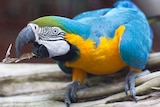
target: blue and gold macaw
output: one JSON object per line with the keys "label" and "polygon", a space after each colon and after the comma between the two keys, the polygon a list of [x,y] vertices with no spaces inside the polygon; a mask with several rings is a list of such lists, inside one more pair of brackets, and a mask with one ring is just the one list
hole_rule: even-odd
{"label": "blue and gold macaw", "polygon": [[71,102],[76,102],[76,92],[78,88],[84,83],[88,73],[90,74],[101,75],[114,73],[127,66],[130,66],[130,71],[126,77],[125,84],[125,92],[127,93],[128,90],[130,90],[131,96],[136,100],[135,82],[134,81],[138,73],[142,71],[145,67],[149,54],[152,44],[152,32],[145,15],[136,5],[129,0],[119,0],[114,4],[114,8],[108,8],[81,13],[72,19],[56,16],[48,16],[42,17],[30,22],[19,34],[16,40],[16,54],[19,58],[21,48],[30,43],[34,43],[32,52],[37,56],[41,58],[46,57],[54,58],[61,69],[66,73],[71,73],[73,83],[69,84],[66,90],[65,102],[68,107]]}

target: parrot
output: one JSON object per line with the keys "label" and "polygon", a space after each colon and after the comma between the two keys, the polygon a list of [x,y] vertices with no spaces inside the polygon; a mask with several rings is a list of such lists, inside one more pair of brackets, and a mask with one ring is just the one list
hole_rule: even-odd
{"label": "parrot", "polygon": [[63,72],[67,73],[72,75],[72,81],[66,88],[65,96],[64,101],[67,107],[69,107],[71,103],[77,102],[76,93],[85,82],[87,78],[87,74],[101,75],[110,74],[117,72],[127,66],[129,67],[129,71],[125,79],[124,91],[128,94],[128,90],[132,98],[136,101],[135,80],[140,72],[144,72],[145,67],[147,62],[152,45],[153,33],[145,15],[131,0],[117,0],[111,8],[106,8],[94,10],[83,12],[79,14],[72,18],[68,18],[59,16],[45,16],[41,17],[29,22],[19,33],[15,41],[16,57],[20,57],[21,53],[21,49],[25,46],[29,44],[33,44],[32,51],[36,56],[38,58],[53,58]]}

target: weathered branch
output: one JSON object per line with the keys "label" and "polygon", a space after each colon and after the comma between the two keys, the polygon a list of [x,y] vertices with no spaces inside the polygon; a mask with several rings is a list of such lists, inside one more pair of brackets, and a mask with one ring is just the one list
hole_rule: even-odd
{"label": "weathered branch", "polygon": [[[100,84],[97,88],[97,86],[86,89],[82,90],[84,91],[79,91],[77,94],[79,99],[93,98],[94,97],[106,95],[110,95],[121,92],[124,92],[124,81],[120,81],[122,82],[116,83],[116,85],[111,83],[112,84],[108,84],[100,86]],[[136,79],[136,85],[139,85],[151,80],[155,78],[160,78],[160,71],[156,72],[140,77]],[[154,86],[150,86],[150,85],[147,87],[152,87]],[[158,81],[157,83],[160,85],[160,84]],[[144,92],[147,90],[142,91]],[[138,95],[138,92],[137,93]]]}
{"label": "weathered branch", "polygon": [[[66,75],[65,73],[61,72],[57,65],[53,64],[0,64],[0,68],[4,70],[1,70],[0,73],[0,82],[2,86],[5,82],[5,84],[16,83],[21,84],[19,83],[42,81],[57,81],[66,82],[66,80],[70,80],[70,75]],[[108,94],[113,94],[125,90],[123,89],[124,84],[123,81],[119,83],[116,83],[116,88],[115,85],[107,83],[107,84],[93,86],[91,89],[89,88],[81,92],[82,91],[78,92],[82,94],[78,94],[79,97],[78,98],[82,99],[87,98],[101,96]],[[138,79],[136,80],[137,85],[142,84],[142,83],[160,75],[160,72],[155,72],[148,75],[141,77],[143,79]],[[6,92],[0,94],[7,95],[11,95],[13,94],[8,94]],[[89,82],[92,83],[93,79],[91,78],[87,81],[91,81]],[[94,82],[101,81],[99,80],[98,80],[94,79]],[[22,92],[23,94],[23,89]],[[12,93],[15,94],[17,93]],[[14,68],[14,72],[13,70]],[[19,90],[18,88],[17,90]],[[60,100],[62,100],[61,98]],[[31,68],[33,69],[30,69]],[[90,91],[91,90],[93,91]]]}
{"label": "weathered branch", "polygon": [[[111,84],[109,84],[96,86],[89,88],[84,89],[79,91],[77,94],[78,99],[84,99],[98,97],[96,96],[101,96],[109,94],[114,94],[120,92],[122,92],[124,89],[124,83],[122,80],[122,82],[115,84],[117,85]],[[152,73],[148,75],[143,76],[136,79],[136,84],[138,84],[138,85],[150,80],[152,80],[154,78],[158,78],[160,76],[160,72],[156,72]],[[64,92],[60,91],[59,93],[57,90],[56,95],[57,96],[51,97],[55,100],[63,100]],[[16,90],[22,90],[20,89],[16,88],[18,89]],[[154,86],[149,86],[152,87]],[[155,85],[154,87],[156,87]],[[1,94],[3,94],[2,92]]]}
{"label": "weathered branch", "polygon": [[146,107],[144,106],[151,107],[159,107],[160,105],[160,93],[156,92],[155,92],[148,94],[143,97],[145,98],[139,101],[137,102],[139,103],[132,102],[134,101],[130,101],[116,102],[104,104],[100,104],[88,106],[86,107]]}
{"label": "weathered branch", "polygon": [[155,67],[160,68],[160,52],[154,52],[156,53],[151,53],[147,62],[147,64],[146,68],[150,68],[150,69]]}
{"label": "weathered branch", "polygon": [[33,81],[45,81],[47,80],[54,81],[52,80],[56,81],[60,81],[65,79],[66,80],[70,80],[70,75],[68,75],[62,72],[59,71],[61,71],[57,65],[55,64],[6,64],[0,63],[0,83],[5,81],[5,82],[9,81],[16,82],[20,81],[18,82]]}
{"label": "weathered branch", "polygon": [[[23,105],[31,106],[36,105],[40,105],[40,107],[42,107],[41,105],[49,107],[54,105],[57,106],[64,106],[64,103],[58,102],[53,100],[55,100],[60,99],[64,97],[64,90],[62,90],[55,93],[55,92],[52,94],[41,95],[37,95],[33,96],[34,95],[28,96],[22,96],[6,97],[1,97],[0,100],[0,104],[3,105],[12,105],[16,106]],[[115,94],[101,100],[92,101],[83,103],[80,103],[72,104],[72,107],[80,106],[83,107],[96,107],[98,105],[105,105],[106,102],[109,102],[118,101],[127,97],[124,92],[120,92],[122,93]],[[137,94],[138,94],[142,93],[151,89],[150,87],[155,87],[153,86],[159,87],[160,85],[159,80],[160,82],[160,77],[156,77],[152,79],[139,86],[136,88]],[[139,80],[142,79],[142,77],[140,77]],[[80,93],[78,93],[78,96],[80,96]],[[144,77],[146,78],[144,75],[143,77],[144,79]],[[117,85],[114,87],[118,87]],[[105,106],[101,106],[99,107],[103,107]],[[94,91],[93,88],[92,91]],[[80,90],[83,91],[85,90]],[[49,105],[51,106],[46,106]],[[137,80],[138,82],[138,79]],[[84,94],[83,95],[84,97]]]}
{"label": "weathered branch", "polygon": [[41,81],[37,82],[39,81],[35,82],[26,82],[14,83],[16,82],[6,83],[0,84],[0,95],[7,96],[21,95],[30,94],[39,95],[47,93],[52,93],[58,90],[62,90],[65,89],[65,88],[68,84],[68,82],[57,82]]}

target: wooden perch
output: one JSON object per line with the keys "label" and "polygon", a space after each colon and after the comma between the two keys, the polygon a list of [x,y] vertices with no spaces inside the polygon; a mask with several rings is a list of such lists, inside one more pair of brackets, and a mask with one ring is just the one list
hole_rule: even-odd
{"label": "wooden perch", "polygon": [[[25,95],[9,97],[1,97],[0,100],[0,104],[3,105],[12,105],[17,106],[21,104],[22,105],[28,105],[33,106],[34,104],[39,105],[43,104],[43,103],[47,105],[50,104],[48,105],[55,103],[54,105],[57,104],[57,106],[64,106],[64,103],[55,101],[56,100],[60,101],[63,100],[64,96],[64,90],[57,90],[57,91],[51,94],[37,95]],[[106,86],[107,87],[102,87],[98,89],[95,89],[95,87],[90,87],[92,88],[85,89],[78,91],[77,96],[78,94],[78,99],[85,99],[86,97],[86,96],[90,94],[89,98],[90,97],[100,89],[103,90],[105,90],[107,95],[109,93],[111,94],[113,93],[108,92],[107,93],[108,88],[110,90],[112,90],[114,88],[120,87],[117,92],[117,93],[103,99],[99,100],[86,102],[84,103],[80,103],[72,104],[72,107],[78,106],[85,107],[94,107],[95,105],[104,104],[107,102],[120,101],[123,99],[128,97],[123,91],[122,93],[121,85],[122,87],[122,83],[118,83],[120,84],[112,85],[111,89],[110,88]],[[160,82],[159,84],[160,78],[160,74],[159,76],[160,71],[144,76],[140,77],[136,79],[136,84],[139,83],[144,82],[136,88],[137,94],[140,94],[145,92],[151,90],[151,87],[160,87]],[[86,93],[90,93],[88,94],[86,95]],[[103,95],[105,94],[104,92]],[[116,92],[112,92],[114,93]],[[102,88],[104,89],[101,89]]]}
{"label": "wooden perch", "polygon": [[35,82],[22,82],[18,83],[20,82],[16,83],[12,82],[13,83],[6,83],[0,84],[0,95],[7,96],[22,95],[26,95],[27,93],[27,95],[35,93],[33,94],[35,95],[39,95],[47,93],[52,93],[58,90],[60,90],[65,89],[65,88],[68,84],[68,82],[57,82],[41,81],[37,81]]}
{"label": "wooden perch", "polygon": [[[0,68],[1,68],[5,71],[0,71],[0,81],[1,83],[9,81],[10,82],[22,82],[31,81],[29,82],[38,81],[46,81],[48,78],[48,81],[53,81],[55,77],[56,79],[57,77],[58,81],[67,81],[63,79],[66,78],[70,79],[70,76],[65,74],[62,72],[60,72],[60,70],[57,65],[53,64],[0,64]],[[121,88],[119,89],[123,90],[123,80],[121,83],[117,83],[120,85],[112,88],[113,85],[111,84],[102,85],[102,87],[99,86],[99,88],[97,90],[99,90],[99,91],[100,95],[107,94],[104,92],[106,88],[109,94],[111,92],[108,90],[114,90],[114,88]],[[139,79],[140,83],[138,81],[137,83],[138,85],[142,83],[148,79],[153,78],[160,75],[159,71],[145,76],[141,77],[143,79]],[[87,90],[86,93],[83,93],[82,96],[85,94],[86,95],[94,95],[90,97],[97,96],[96,90],[96,89],[97,88],[93,87],[95,91],[95,92],[92,91]],[[93,94],[89,93],[87,92],[93,92]],[[14,71],[12,72],[10,71],[14,69]],[[43,78],[46,76],[47,79]],[[32,68],[34,69],[29,69]],[[102,90],[102,93],[100,93],[101,92]],[[145,77],[147,78],[144,78]]]}
{"label": "wooden perch", "polygon": [[150,68],[157,68],[155,69],[160,68],[160,52],[154,52],[156,53],[151,53],[147,62],[146,68],[152,69]]}
{"label": "wooden perch", "polygon": [[[48,80],[49,84],[51,82],[66,82],[66,84],[68,84],[71,78],[71,76],[66,74],[62,72],[60,72],[60,70],[56,64],[0,64],[0,68],[2,69],[0,72],[0,81],[1,87],[8,87],[10,86],[11,90],[13,89],[11,88],[12,84],[14,88],[15,88],[17,82],[18,86],[17,89],[14,89],[13,90],[17,90],[17,94],[16,91],[13,93],[4,91],[5,89],[6,88],[1,88],[0,94],[3,95],[11,96],[12,95],[22,94],[24,93],[23,90],[19,89],[20,85],[19,84],[21,84],[21,87],[25,87],[22,85],[25,85],[26,82],[30,82],[30,86],[27,87],[32,87],[32,84],[34,87],[34,82],[40,82],[41,80],[42,84],[45,80],[46,83]],[[78,94],[78,98],[81,99],[85,99],[93,97],[101,96],[105,95],[112,94],[122,91],[124,91],[124,80],[121,81],[123,82],[116,83],[115,82],[116,86],[112,83],[108,84],[110,83],[104,84],[98,84],[90,88],[84,89],[85,90],[81,92],[77,92],[82,94]],[[137,85],[139,85],[147,81],[160,75],[160,72],[155,72],[148,75],[141,77],[143,79],[138,79],[138,81],[136,80]],[[99,83],[101,82],[100,80],[96,79],[97,77],[93,77],[88,79],[88,80],[90,84],[93,80],[93,78],[95,78],[94,81],[94,82],[98,82],[99,81]],[[9,85],[5,85],[7,84],[11,84]],[[41,85],[43,88],[43,84]],[[60,99],[58,100],[62,100],[64,99]],[[38,92],[38,89],[34,89],[37,90]],[[106,78],[108,77],[103,77]],[[45,89],[48,90],[50,89]],[[14,68],[14,72],[13,70]],[[33,69],[30,69],[31,68]],[[23,92],[20,92],[21,91]]]}
{"label": "wooden perch", "polygon": [[18,64],[6,64],[0,63],[0,83],[7,82],[7,81],[10,82],[24,82],[29,81],[27,82],[31,81],[29,82],[36,81],[63,81],[61,80],[66,81],[71,80],[71,76],[66,74],[60,70],[58,66],[55,64],[22,64],[24,63]]}

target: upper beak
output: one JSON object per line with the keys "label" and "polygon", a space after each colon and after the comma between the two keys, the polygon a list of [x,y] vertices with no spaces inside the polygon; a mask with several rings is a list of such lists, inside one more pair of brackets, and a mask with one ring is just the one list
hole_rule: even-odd
{"label": "upper beak", "polygon": [[22,48],[24,46],[30,43],[32,43],[36,40],[35,35],[30,25],[27,26],[21,30],[16,39],[15,45],[16,51],[16,57],[20,57],[20,51]]}

